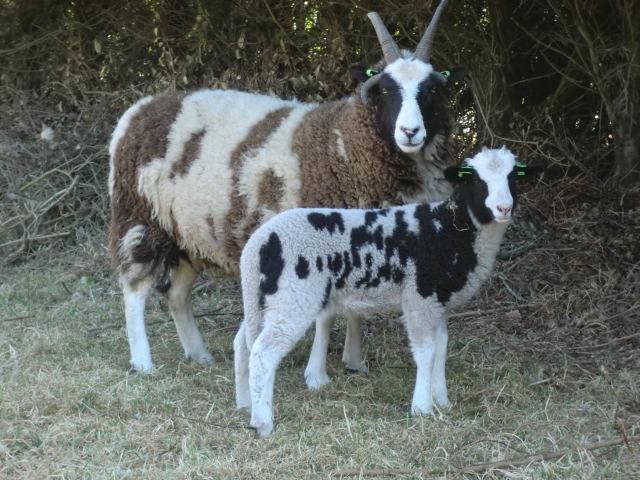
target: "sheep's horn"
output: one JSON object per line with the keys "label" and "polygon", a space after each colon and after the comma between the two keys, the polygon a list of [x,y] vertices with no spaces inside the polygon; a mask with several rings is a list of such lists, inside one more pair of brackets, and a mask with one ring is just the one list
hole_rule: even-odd
{"label": "sheep's horn", "polygon": [[371,12],[367,15],[373,25],[382,48],[385,59],[388,65],[402,56],[399,48],[388,31],[379,15],[375,12]]}
{"label": "sheep's horn", "polygon": [[362,85],[360,94],[361,98],[364,105],[368,105],[368,93],[369,89],[377,84],[380,80],[382,74],[376,74],[370,78]]}
{"label": "sheep's horn", "polygon": [[414,53],[413,58],[427,62],[430,60],[430,52],[435,35],[436,28],[444,6],[447,0],[442,0],[434,13],[433,17],[424,34],[419,44]]}

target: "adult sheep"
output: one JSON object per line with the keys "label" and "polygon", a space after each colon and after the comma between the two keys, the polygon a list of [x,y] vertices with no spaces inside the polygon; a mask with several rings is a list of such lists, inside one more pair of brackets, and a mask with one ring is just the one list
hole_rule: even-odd
{"label": "adult sheep", "polygon": [[[349,207],[372,208],[392,204],[443,199],[450,191],[441,171],[453,162],[447,149],[451,127],[445,86],[464,77],[465,68],[450,69],[446,75],[435,71],[429,60],[436,26],[446,0],[441,2],[414,53],[400,50],[376,13],[369,13],[385,56],[375,72],[356,65],[348,70],[362,85],[356,94],[341,100],[323,103],[304,103],[237,91],[207,90],[188,93],[172,92],[144,98],[131,107],[119,120],[111,142],[109,188],[112,214],[108,242],[122,282],[132,367],[140,372],[154,370],[144,323],[144,308],[152,283],[165,295],[187,358],[203,362],[213,361],[193,318],[190,295],[191,287],[202,269],[238,276],[240,252],[251,232],[278,212],[297,207]],[[344,359],[348,368],[360,368],[360,316],[349,318]]]}

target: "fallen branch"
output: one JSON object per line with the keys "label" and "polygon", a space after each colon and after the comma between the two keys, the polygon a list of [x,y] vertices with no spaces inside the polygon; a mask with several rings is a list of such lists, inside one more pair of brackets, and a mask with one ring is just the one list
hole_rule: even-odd
{"label": "fallen branch", "polygon": [[[629,437],[625,436],[621,438],[588,444],[580,444],[575,448],[570,448],[552,452],[534,455],[518,460],[507,460],[466,466],[459,469],[460,473],[471,472],[482,472],[497,469],[513,468],[530,464],[536,462],[546,461],[560,458],[577,450],[590,451],[607,447],[625,444],[629,447],[629,442],[635,442],[640,441],[640,435]],[[360,476],[365,477],[407,475],[425,473],[424,469],[397,469],[390,468],[384,469],[363,470],[361,469],[343,470],[338,470],[331,473],[331,477],[338,478],[356,476]]]}

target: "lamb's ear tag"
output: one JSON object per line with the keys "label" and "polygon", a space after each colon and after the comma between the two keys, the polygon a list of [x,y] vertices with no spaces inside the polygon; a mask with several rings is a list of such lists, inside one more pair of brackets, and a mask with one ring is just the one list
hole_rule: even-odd
{"label": "lamb's ear tag", "polygon": [[464,175],[472,175],[473,169],[473,167],[469,166],[461,166],[459,171],[458,172],[458,176],[459,178],[463,178]]}
{"label": "lamb's ear tag", "polygon": [[439,73],[445,77],[445,78],[449,78],[451,76],[451,72],[448,70],[444,70],[446,71],[442,71]]}
{"label": "lamb's ear tag", "polygon": [[371,69],[367,69],[366,72],[365,72],[368,77],[372,77],[380,73],[379,72],[379,71]]}
{"label": "lamb's ear tag", "polygon": [[517,175],[520,176],[525,176],[526,174],[527,166],[522,164],[518,164],[516,165],[517,169]]}

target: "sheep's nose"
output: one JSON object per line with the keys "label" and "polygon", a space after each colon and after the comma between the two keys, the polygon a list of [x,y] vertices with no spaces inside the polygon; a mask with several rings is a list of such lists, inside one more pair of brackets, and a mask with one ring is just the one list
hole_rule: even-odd
{"label": "sheep's nose", "polygon": [[410,139],[416,135],[419,131],[421,127],[416,127],[411,129],[404,127],[400,126],[400,130]]}

